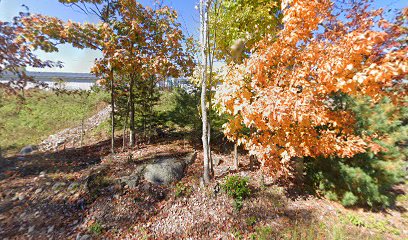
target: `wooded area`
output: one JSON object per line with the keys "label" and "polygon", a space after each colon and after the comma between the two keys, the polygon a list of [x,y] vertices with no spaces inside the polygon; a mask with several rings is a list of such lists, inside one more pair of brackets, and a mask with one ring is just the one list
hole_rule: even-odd
{"label": "wooded area", "polygon": [[[18,121],[31,122],[21,114],[36,108],[34,99],[52,99],[54,93],[70,102],[76,100],[74,114],[79,138],[69,130],[70,137],[53,144],[34,142],[16,154],[15,149],[20,143],[0,142],[0,180],[4,184],[1,208],[13,209],[10,198],[19,199],[19,195],[10,192],[21,177],[38,174],[65,172],[84,185],[74,196],[84,202],[81,211],[107,198],[118,200],[124,194],[138,207],[150,209],[136,216],[107,220],[88,219],[83,227],[69,233],[62,231],[59,236],[97,238],[143,238],[143,234],[149,239],[187,238],[218,239],[352,239],[354,234],[346,231],[340,238],[326,234],[335,230],[308,228],[312,232],[286,233],[281,226],[269,231],[261,227],[270,217],[260,217],[266,211],[286,212],[278,205],[268,206],[281,193],[272,192],[283,187],[286,197],[314,196],[316,202],[339,202],[347,212],[360,207],[370,212],[395,211],[404,219],[381,230],[378,221],[369,224],[355,217],[344,217],[355,226],[379,230],[383,239],[408,237],[406,213],[397,201],[406,198],[406,187],[408,144],[408,8],[386,12],[374,8],[369,0],[200,0],[197,4],[200,37],[188,36],[183,32],[177,11],[159,1],[150,7],[133,0],[59,0],[61,7],[98,16],[99,23],[77,23],[35,13],[23,12],[10,22],[0,21],[0,75],[11,72],[17,78],[0,86],[0,129],[8,139],[20,129]],[[68,44],[76,48],[99,50],[103,56],[95,60],[91,73],[98,77],[98,85],[87,91],[71,91],[60,88],[44,95],[44,90],[27,89],[28,84],[47,89],[45,85],[26,74],[26,68],[62,67],[63,63],[39,59],[35,51],[56,52],[60,44]],[[183,196],[186,208],[194,208],[196,202],[205,206],[223,206],[217,199],[230,198],[235,218],[245,218],[246,224],[233,221],[226,229],[205,231],[195,224],[188,232],[176,234],[159,226],[153,227],[163,215],[153,213],[164,209],[169,212],[175,205],[169,200],[169,189],[162,186],[172,186],[175,201]],[[163,89],[160,84],[170,77],[188,78],[191,89],[181,88]],[[12,239],[32,235],[19,235],[14,219],[0,228],[0,234]],[[109,107],[109,119],[96,117],[97,124],[86,120],[96,112]],[[150,223],[131,230],[114,232],[120,225],[131,226],[137,221]],[[40,132],[30,139],[36,141],[51,131],[62,130],[61,126]],[[156,169],[169,169],[174,176],[155,175]],[[259,206],[259,215],[251,215],[248,208]],[[0,220],[6,222],[6,210],[1,210]],[[84,168],[88,164],[101,164],[93,169]],[[56,194],[63,186],[52,185]],[[33,157],[28,165],[20,159]],[[18,136],[19,141],[25,144],[28,138]],[[111,205],[106,209],[115,209],[122,205]],[[214,228],[221,228],[218,222],[214,219]],[[39,232],[37,237],[51,236]],[[359,236],[370,238],[371,234]]]}

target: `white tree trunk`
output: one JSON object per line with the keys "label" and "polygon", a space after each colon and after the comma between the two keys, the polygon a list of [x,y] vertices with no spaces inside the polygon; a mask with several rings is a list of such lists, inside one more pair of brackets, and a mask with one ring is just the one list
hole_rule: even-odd
{"label": "white tree trunk", "polygon": [[210,179],[209,153],[208,134],[208,124],[206,104],[206,85],[207,71],[206,73],[207,65],[207,53],[206,49],[207,43],[207,36],[208,32],[207,19],[208,12],[207,11],[207,0],[200,0],[200,40],[201,48],[202,68],[201,91],[201,100],[202,122],[202,136],[203,150],[204,172],[203,177],[204,183],[208,183]]}

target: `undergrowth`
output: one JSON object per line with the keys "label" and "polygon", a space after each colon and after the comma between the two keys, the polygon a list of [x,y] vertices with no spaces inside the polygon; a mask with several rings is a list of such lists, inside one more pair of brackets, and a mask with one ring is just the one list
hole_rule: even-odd
{"label": "undergrowth", "polygon": [[234,199],[233,204],[235,210],[239,211],[243,206],[243,200],[251,195],[251,191],[248,184],[249,180],[247,177],[235,176],[226,176],[225,181],[222,186],[222,189],[226,192],[228,196],[232,197]]}

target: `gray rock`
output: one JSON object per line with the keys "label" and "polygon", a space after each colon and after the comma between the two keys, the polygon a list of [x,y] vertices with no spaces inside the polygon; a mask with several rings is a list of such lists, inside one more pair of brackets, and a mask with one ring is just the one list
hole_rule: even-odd
{"label": "gray rock", "polygon": [[144,178],[148,181],[155,184],[162,185],[166,185],[173,182],[181,179],[184,175],[184,170],[187,164],[183,161],[175,158],[161,158],[163,159],[156,160],[156,162],[152,164],[147,165],[144,172]]}
{"label": "gray rock", "polygon": [[127,186],[131,189],[132,189],[136,188],[139,182],[140,176],[138,175],[131,175],[129,176],[125,176],[119,179],[119,183],[123,186]]}
{"label": "gray rock", "polygon": [[91,236],[86,234],[82,236],[78,239],[81,240],[87,240],[91,239]]}
{"label": "gray rock", "polygon": [[152,163],[145,166],[143,177],[148,181],[155,184],[162,185],[166,185],[179,180],[184,176],[184,173],[186,166],[194,162],[196,157],[196,152],[187,154],[185,157],[179,159],[172,157],[162,157],[157,159]]}
{"label": "gray rock", "polygon": [[22,193],[18,193],[11,199],[14,201],[18,200],[21,201],[25,199],[25,195]]}
{"label": "gray rock", "polygon": [[49,227],[48,228],[47,233],[52,233],[54,230],[54,225],[53,225]]}
{"label": "gray rock", "polygon": [[183,160],[188,164],[190,164],[194,163],[195,159],[196,159],[197,153],[195,150],[194,152],[190,153],[189,153],[185,156]]}
{"label": "gray rock", "polygon": [[118,180],[119,182],[119,183],[122,187],[127,186],[132,189],[136,188],[139,183],[140,180],[143,175],[143,172],[145,168],[145,165],[141,165],[137,167],[136,168],[129,176],[126,176],[122,177]]}
{"label": "gray rock", "polygon": [[19,153],[19,154],[25,156],[23,155],[27,155],[30,154],[38,149],[37,146],[32,145],[28,145],[28,146],[23,147]]}
{"label": "gray rock", "polygon": [[28,230],[28,234],[32,233],[34,231],[35,227],[36,226],[30,226]]}
{"label": "gray rock", "polygon": [[53,191],[59,190],[63,187],[67,185],[66,184],[65,182],[58,182],[54,184],[52,188]]}
{"label": "gray rock", "polygon": [[212,158],[214,165],[214,166],[218,166],[222,161],[220,157],[216,156],[213,156]]}

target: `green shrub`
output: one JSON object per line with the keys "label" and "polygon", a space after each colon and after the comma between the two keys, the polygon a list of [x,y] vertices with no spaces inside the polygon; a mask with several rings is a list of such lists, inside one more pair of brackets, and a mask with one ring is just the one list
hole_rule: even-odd
{"label": "green shrub", "polygon": [[95,222],[91,225],[90,224],[89,230],[92,234],[96,235],[100,235],[102,233],[103,229],[102,225],[98,222],[97,221]]}
{"label": "green shrub", "polygon": [[366,225],[366,224],[362,219],[355,215],[349,214],[346,216],[350,223],[356,226],[362,227]]}
{"label": "green shrub", "polygon": [[192,191],[191,187],[190,187],[186,185],[181,182],[180,182],[176,184],[175,189],[175,196],[178,197],[186,196],[190,195],[191,191]]}
{"label": "green shrub", "polygon": [[244,239],[244,238],[242,234],[239,230],[234,229],[232,232],[232,235],[235,237],[233,238],[239,240]]}
{"label": "green shrub", "polygon": [[[170,130],[174,130],[180,133],[190,133],[194,138],[199,135],[201,128],[202,120],[201,122],[199,101],[200,93],[195,91],[189,93],[180,88],[176,88],[170,91],[162,91],[160,94],[160,99],[154,109],[157,113],[157,117],[156,121],[158,126],[166,128]],[[224,114],[220,115],[215,111],[215,107],[212,107],[208,112],[211,123],[211,141],[216,141],[216,140],[224,137],[222,125],[227,122],[227,116]]]}
{"label": "green shrub", "polygon": [[222,189],[226,192],[228,196],[232,197],[234,200],[233,204],[235,209],[238,210],[242,209],[244,199],[250,196],[251,192],[248,183],[249,179],[247,177],[235,176],[227,176],[223,185],[222,184]]}
{"label": "green shrub", "polygon": [[[349,97],[342,96],[335,100],[340,102],[355,114],[357,122],[355,124],[355,132],[360,135],[371,136],[375,142],[385,149],[377,153],[372,152],[369,148],[365,153],[358,154],[351,158],[327,157],[305,158],[305,164],[307,173],[306,179],[316,192],[323,194],[328,198],[332,200],[339,200],[344,206],[363,205],[374,207],[380,207],[389,206],[394,203],[396,197],[390,190],[394,185],[402,181],[404,174],[403,166],[408,153],[406,146],[408,139],[408,107],[396,106],[387,98],[374,105],[370,103],[367,99],[353,99]],[[407,102],[408,98],[404,101]]]}
{"label": "green shrub", "polygon": [[273,232],[272,228],[269,226],[260,226],[255,229],[255,233],[250,236],[251,239],[264,240],[274,239]]}
{"label": "green shrub", "polygon": [[346,192],[343,197],[342,200],[342,204],[345,206],[352,206],[356,204],[358,200],[358,198],[351,192]]}
{"label": "green shrub", "polygon": [[222,186],[222,187],[230,197],[243,199],[249,196],[250,194],[250,190],[248,184],[249,179],[247,177],[235,176],[228,176],[225,178],[225,182]]}
{"label": "green shrub", "polygon": [[258,219],[254,216],[252,216],[248,218],[247,217],[246,222],[247,226],[254,226],[256,224],[257,220]]}

